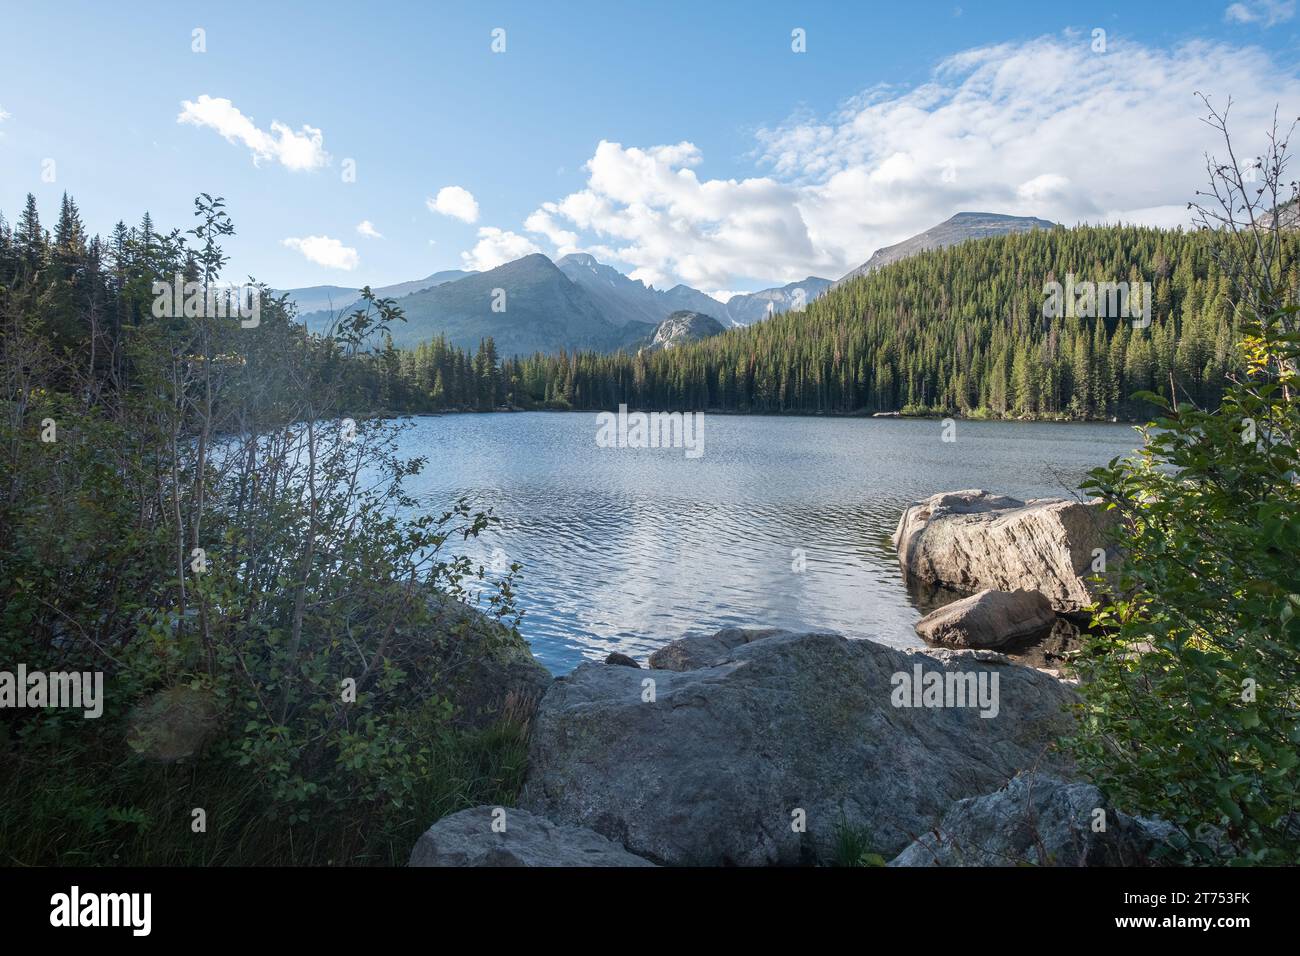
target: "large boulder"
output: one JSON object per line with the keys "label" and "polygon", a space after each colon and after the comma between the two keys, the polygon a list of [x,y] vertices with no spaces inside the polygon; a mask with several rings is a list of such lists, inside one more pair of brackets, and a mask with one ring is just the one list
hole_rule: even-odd
{"label": "large boulder", "polygon": [[1056,615],[1049,600],[1037,591],[1020,590],[1009,592],[986,589],[978,593],[944,606],[927,615],[914,625],[916,633],[929,643],[947,647],[964,648],[997,648],[1015,640],[1048,631],[1055,623]]}
{"label": "large boulder", "polygon": [[418,646],[411,649],[414,676],[420,683],[411,692],[439,696],[451,702],[453,723],[462,728],[481,729],[504,719],[526,724],[554,677],[534,658],[529,647],[519,633],[476,608],[442,593],[423,591],[420,598],[427,602],[428,616],[426,627],[405,639]]}
{"label": "large boulder", "polygon": [[[1099,597],[1089,579],[1102,571],[1113,576],[1118,556],[1108,536],[1116,520],[1113,512],[1105,511],[1099,501],[1082,502],[1051,498],[1022,501],[975,490],[937,494],[905,509],[893,538],[904,573],[911,578],[969,593],[987,588],[1001,591],[1032,590],[1042,593],[1060,613],[1080,613]],[[1096,561],[1100,551],[1105,553],[1105,564]]]}
{"label": "large boulder", "polygon": [[480,806],[452,814],[437,821],[417,841],[407,865],[414,867],[544,867],[570,866],[601,867],[645,867],[653,864],[586,828],[560,825],[524,810],[487,806]]}
{"label": "large boulder", "polygon": [[1028,772],[1020,774],[1005,787],[988,795],[957,801],[934,829],[920,836],[887,865],[892,866],[1140,866],[1152,863],[1154,850],[1173,836],[1174,828],[1162,821],[1131,817],[1115,810],[1095,786]]}
{"label": "large boulder", "polygon": [[[554,683],[534,718],[528,775],[519,804],[562,823],[586,826],[657,862],[679,865],[757,865],[828,861],[839,829],[869,830],[874,851],[891,856],[937,821],[955,800],[995,790],[1024,768],[1039,765],[1067,772],[1049,748],[1072,724],[1066,709],[1075,695],[1054,679],[989,652],[912,653],[828,633],[773,633],[750,640],[755,632],[726,631],[705,640],[689,637],[671,653],[659,652],[651,660],[672,661],[681,669],[609,667],[588,662]],[[950,695],[930,694],[936,681]]]}

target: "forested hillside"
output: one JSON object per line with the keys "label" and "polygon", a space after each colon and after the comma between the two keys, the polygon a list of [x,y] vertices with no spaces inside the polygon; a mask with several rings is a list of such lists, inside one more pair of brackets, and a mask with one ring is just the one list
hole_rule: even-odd
{"label": "forested hillside", "polygon": [[[407,349],[384,342],[336,367],[339,402],[350,413],[514,408],[607,409],[625,402],[633,407],[767,413],[849,414],[894,411],[1000,417],[1088,419],[1146,417],[1152,409],[1131,397],[1142,390],[1168,394],[1171,376],[1182,398],[1213,408],[1238,357],[1238,318],[1229,305],[1229,280],[1218,271],[1203,234],[1134,227],[1082,227],[993,237],[916,255],[845,284],[797,311],[665,351],[536,354],[525,358],[503,358],[490,337],[471,352],[437,338]],[[72,201],[66,198],[52,235],[43,229],[32,201],[11,229],[0,216],[0,264],[7,275],[39,272],[44,282],[25,293],[40,300],[41,322],[53,345],[97,365],[120,360],[120,353],[103,348],[90,329],[114,341],[116,328],[138,322],[152,303],[148,278],[197,268],[176,234],[156,235],[147,215],[138,228],[117,227],[107,241],[87,238]],[[1149,329],[1120,318],[1043,318],[1044,282],[1064,279],[1070,272],[1077,282],[1151,281],[1154,299]],[[276,314],[276,304],[263,302],[264,314]]]}
{"label": "forested hillside", "polygon": [[[394,406],[411,409],[513,405],[518,407],[611,408],[622,402],[641,407],[836,414],[894,411],[1015,417],[1087,419],[1146,416],[1150,407],[1131,398],[1141,390],[1169,393],[1171,374],[1182,398],[1213,407],[1237,358],[1238,318],[1228,304],[1229,282],[1217,269],[1203,234],[1134,227],[1083,227],[995,237],[914,256],[851,282],[795,312],[662,353],[538,355],[492,367],[482,348],[477,360],[437,342],[387,357],[382,395]],[[1152,282],[1151,327],[1135,328],[1129,319],[1043,318],[1044,282],[1064,279],[1068,272],[1079,282]]]}

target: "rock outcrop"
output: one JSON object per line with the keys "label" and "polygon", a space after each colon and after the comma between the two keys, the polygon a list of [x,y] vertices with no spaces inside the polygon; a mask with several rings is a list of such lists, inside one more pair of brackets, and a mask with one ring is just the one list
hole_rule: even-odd
{"label": "rock outcrop", "polygon": [[1040,766],[1068,774],[1049,746],[1072,725],[1066,709],[1074,694],[1052,678],[988,652],[907,653],[868,641],[850,641],[834,634],[728,630],[705,638],[687,638],[654,654],[650,670],[585,663],[550,687],[534,719],[528,776],[519,804],[562,824],[585,826],[656,862],[681,865],[756,865],[827,861],[841,826],[867,829],[875,851],[890,857],[935,824],[955,801],[996,790],[1024,768]]}
{"label": "rock outcrop", "polygon": [[535,659],[523,638],[486,614],[460,601],[441,595],[431,595],[428,600],[432,617],[431,632],[420,636],[426,656],[421,669],[428,678],[427,692],[441,695],[452,703],[454,722],[460,727],[483,728],[505,717],[526,721],[553,680],[552,675]]}
{"label": "rock outcrop", "polygon": [[633,854],[589,829],[573,826],[563,826],[521,809],[480,806],[449,815],[439,820],[418,839],[410,858],[409,867],[546,867],[569,866],[598,867],[646,867],[654,864]]}
{"label": "rock outcrop", "polygon": [[722,333],[726,329],[719,321],[710,315],[687,310],[678,310],[669,315],[655,330],[648,348],[650,352],[670,349],[680,345],[705,339]]}
{"label": "rock outcrop", "polygon": [[1005,787],[991,794],[957,801],[932,831],[922,835],[887,865],[892,866],[1150,866],[1155,849],[1173,835],[1173,828],[1164,822],[1131,817],[1115,810],[1096,787],[1085,783],[1071,783],[1043,774],[1021,773]]}
{"label": "rock outcrop", "polygon": [[765,638],[793,633],[783,629],[753,629],[732,627],[710,634],[689,635],[668,644],[651,654],[648,661],[650,668],[677,671],[687,671],[717,665],[731,658],[733,651],[740,646]]}
{"label": "rock outcrop", "polygon": [[[967,593],[987,589],[1003,591],[1034,590],[1042,593],[1059,613],[1080,613],[1099,596],[1088,579],[1098,574],[1094,565],[1114,573],[1118,557],[1107,535],[1116,518],[1098,504],[1046,498],[1025,502],[976,490],[937,494],[904,510],[893,539],[905,575]],[[1104,552],[1104,566],[1096,559]]]}
{"label": "rock outcrop", "polygon": [[1009,592],[986,589],[976,594],[944,606],[927,615],[914,625],[916,633],[929,643],[947,647],[980,649],[1000,647],[1015,640],[1039,633],[1046,633],[1055,623],[1056,615],[1050,602],[1037,591],[1020,590]]}

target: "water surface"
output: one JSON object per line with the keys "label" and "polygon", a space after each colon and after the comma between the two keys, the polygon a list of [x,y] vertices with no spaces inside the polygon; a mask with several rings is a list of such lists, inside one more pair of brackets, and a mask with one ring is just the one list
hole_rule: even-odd
{"label": "water surface", "polygon": [[470,546],[469,554],[488,563],[497,550],[525,567],[516,592],[525,614],[520,628],[540,660],[557,674],[616,650],[640,659],[681,634],[733,625],[827,629],[900,647],[921,645],[912,628],[927,602],[905,588],[889,538],[905,505],[939,491],[979,488],[1016,497],[1073,496],[1088,469],[1134,450],[1138,437],[1129,425],[957,421],[954,442],[944,442],[938,420],[732,416],[707,415],[703,456],[689,460],[681,449],[598,448],[595,413],[538,413],[421,416],[403,436],[403,453],[428,456],[430,463],[409,489],[438,511],[463,494],[478,508],[492,508],[503,523]]}

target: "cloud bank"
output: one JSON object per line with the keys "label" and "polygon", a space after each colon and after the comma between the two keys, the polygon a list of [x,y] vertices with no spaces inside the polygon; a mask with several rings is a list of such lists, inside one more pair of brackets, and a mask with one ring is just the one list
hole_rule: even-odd
{"label": "cloud bank", "polygon": [[[1258,48],[1198,40],[1163,50],[1111,35],[1099,53],[1090,34],[1070,33],[965,50],[939,63],[928,82],[910,89],[879,88],[865,91],[828,117],[800,117],[757,131],[754,176],[741,179],[706,178],[702,152],[690,142],[645,147],[601,140],[587,164],[585,188],[538,206],[522,227],[557,256],[580,249],[624,265],[636,277],[663,287],[681,281],[708,291],[738,288],[746,278],[787,283],[814,274],[837,279],[876,250],[921,231],[963,210],[1040,216],[1065,223],[1122,221],[1170,226],[1189,223],[1186,204],[1205,180],[1204,153],[1217,148],[1193,93],[1206,91],[1220,107],[1233,96],[1232,124],[1248,154],[1257,150],[1276,104],[1293,111],[1300,102],[1300,82]],[[462,258],[475,267],[532,242],[512,232],[481,230],[479,244]]]}

